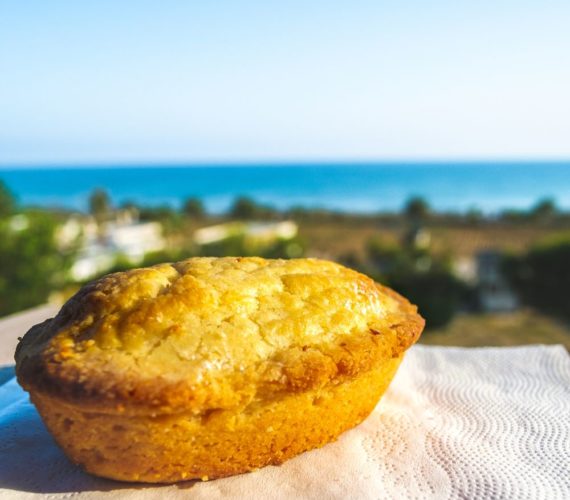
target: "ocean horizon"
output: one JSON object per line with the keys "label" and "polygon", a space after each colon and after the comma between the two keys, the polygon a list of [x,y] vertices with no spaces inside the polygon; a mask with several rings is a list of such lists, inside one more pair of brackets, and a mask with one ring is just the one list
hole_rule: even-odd
{"label": "ocean horizon", "polygon": [[21,205],[60,208],[83,211],[87,209],[88,196],[96,188],[106,189],[117,206],[128,201],[151,206],[164,205],[179,207],[187,197],[201,198],[210,213],[223,213],[237,196],[247,196],[259,202],[283,209],[299,206],[359,213],[399,210],[411,196],[423,196],[436,210],[464,212],[475,208],[489,214],[508,209],[529,209],[541,199],[550,198],[562,209],[570,209],[570,161],[553,162],[412,162],[368,163],[289,163],[154,165],[49,166],[0,168],[0,178],[16,196]]}

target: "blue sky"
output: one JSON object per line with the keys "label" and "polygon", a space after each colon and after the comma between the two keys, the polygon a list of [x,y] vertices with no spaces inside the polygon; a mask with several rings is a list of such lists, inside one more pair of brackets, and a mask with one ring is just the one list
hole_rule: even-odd
{"label": "blue sky", "polygon": [[487,0],[373,1],[204,2],[184,1],[113,1],[81,2],[0,0],[0,164],[155,162],[263,161],[526,158],[570,158],[570,1]]}

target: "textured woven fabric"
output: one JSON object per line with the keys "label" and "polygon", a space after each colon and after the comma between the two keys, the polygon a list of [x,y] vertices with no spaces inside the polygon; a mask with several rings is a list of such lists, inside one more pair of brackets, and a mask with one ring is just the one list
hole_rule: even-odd
{"label": "textured woven fabric", "polygon": [[372,415],[358,427],[344,434],[337,442],[295,458],[279,467],[267,467],[255,473],[202,483],[194,482],[162,486],[144,486],[118,483],[88,476],[67,461],[45,430],[37,414],[13,379],[0,387],[0,498],[30,498],[45,495],[51,498],[183,498],[390,498],[469,498],[570,499],[570,359],[564,348],[537,346],[514,348],[491,348],[469,349],[414,346],[409,352],[389,391]]}

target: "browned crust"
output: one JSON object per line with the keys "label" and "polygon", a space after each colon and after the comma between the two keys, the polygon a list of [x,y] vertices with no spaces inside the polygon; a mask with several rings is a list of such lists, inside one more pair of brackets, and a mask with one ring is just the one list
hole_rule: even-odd
{"label": "browned crust", "polygon": [[242,371],[222,371],[215,373],[208,379],[183,381],[173,383],[162,377],[143,378],[138,374],[118,380],[111,370],[62,362],[53,362],[53,352],[49,356],[38,347],[37,336],[50,336],[50,320],[31,329],[18,346],[16,353],[16,370],[19,382],[27,391],[38,391],[94,411],[138,415],[149,413],[169,414],[189,411],[199,413],[214,409],[243,408],[253,401],[276,398],[285,393],[299,393],[346,381],[377,367],[388,360],[397,357],[417,340],[424,327],[424,320],[417,312],[417,308],[391,289],[378,284],[380,290],[398,302],[400,310],[392,312],[383,331],[372,330],[346,336],[337,344],[317,345],[291,348],[281,352],[271,359]]}
{"label": "browned crust", "polygon": [[398,347],[394,350],[399,353],[403,352],[417,342],[425,326],[425,320],[418,312],[417,306],[413,305],[405,298],[390,288],[380,284],[376,283],[376,286],[385,294],[391,297],[398,302],[400,308],[398,316],[394,316],[391,328],[396,334],[398,339]]}

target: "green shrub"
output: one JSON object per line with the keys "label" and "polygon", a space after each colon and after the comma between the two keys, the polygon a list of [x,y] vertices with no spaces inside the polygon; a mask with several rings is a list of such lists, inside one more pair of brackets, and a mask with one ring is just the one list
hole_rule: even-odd
{"label": "green shrub", "polygon": [[13,218],[9,217],[0,218],[0,315],[5,315],[35,306],[46,302],[50,293],[64,285],[68,277],[67,273],[73,261],[74,247],[64,251],[59,249],[55,239],[55,233],[58,223],[54,215],[44,212],[30,212],[17,215],[20,219],[20,226],[14,227]]}
{"label": "green shrub", "polygon": [[2,180],[0,180],[0,217],[6,217],[13,213],[15,209],[16,205],[16,201],[14,196]]}
{"label": "green shrub", "polygon": [[206,214],[206,212],[202,201],[198,198],[188,198],[184,203],[182,207],[182,212],[187,216],[197,218],[203,218]]}
{"label": "green shrub", "polygon": [[230,216],[235,219],[244,220],[259,219],[263,220],[268,219],[274,219],[279,216],[279,212],[272,207],[260,204],[248,197],[237,197],[229,211]]}
{"label": "green shrub", "polygon": [[546,313],[570,319],[570,295],[567,290],[570,282],[570,235],[564,235],[553,239],[545,240],[520,257],[511,256],[506,259],[504,268],[510,281],[518,293],[523,302]]}
{"label": "green shrub", "polygon": [[453,317],[463,303],[467,290],[466,285],[455,277],[449,272],[444,270],[433,270],[423,273],[413,273],[393,274],[388,277],[388,284],[411,301],[418,306],[419,312],[426,320],[426,328],[434,328],[446,325]]}
{"label": "green shrub", "polygon": [[460,308],[467,302],[469,287],[453,275],[450,264],[451,259],[446,255],[435,256],[426,248],[417,247],[411,242],[403,245],[376,237],[371,239],[367,244],[368,265],[363,266],[362,271],[393,288],[418,306],[419,311],[426,320],[426,328],[434,328],[443,326],[449,322]]}

